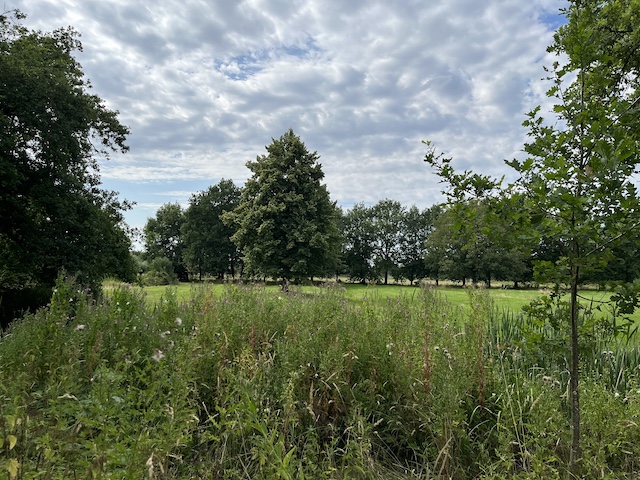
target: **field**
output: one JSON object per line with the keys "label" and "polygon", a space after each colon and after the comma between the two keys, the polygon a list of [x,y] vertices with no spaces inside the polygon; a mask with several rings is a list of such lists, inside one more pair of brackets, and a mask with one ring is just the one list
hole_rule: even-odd
{"label": "field", "polygon": [[[354,302],[359,302],[365,297],[397,297],[414,299],[416,295],[420,296],[420,288],[403,285],[367,285],[343,283],[345,297]],[[510,289],[494,288],[487,291],[495,308],[499,310],[509,310],[516,313],[521,311],[522,307],[528,304],[533,300],[547,294],[549,290],[541,289],[522,289],[518,290]],[[467,309],[469,305],[468,293],[466,289],[455,286],[440,286],[435,289],[446,301],[452,305]],[[586,302],[591,301],[598,303],[609,300],[610,294],[594,289],[587,289],[579,292]],[[159,301],[165,293],[168,287],[164,286],[143,287],[144,294],[148,302],[153,304]],[[180,300],[187,300],[191,297],[193,290],[198,288],[198,284],[182,283],[172,287]],[[225,290],[226,285],[218,283],[213,283],[206,286],[219,294]],[[319,291],[319,287],[312,287],[297,287],[303,293],[313,293]],[[276,285],[263,287],[268,291],[277,292],[281,289]],[[630,316],[636,323],[640,323],[640,313],[636,312]]]}
{"label": "field", "polygon": [[[326,288],[307,287],[283,293],[277,287],[211,285],[143,289],[113,284],[100,304],[91,303],[77,287],[61,279],[49,307],[14,324],[0,339],[0,470],[10,478],[259,478],[308,479],[566,478],[570,437],[563,304],[540,304],[524,316],[519,306],[542,292],[525,291],[337,285]],[[612,321],[585,307],[582,322],[582,379],[583,474],[589,478],[636,478],[640,470],[640,387],[637,376],[640,357],[633,330],[614,329]]]}

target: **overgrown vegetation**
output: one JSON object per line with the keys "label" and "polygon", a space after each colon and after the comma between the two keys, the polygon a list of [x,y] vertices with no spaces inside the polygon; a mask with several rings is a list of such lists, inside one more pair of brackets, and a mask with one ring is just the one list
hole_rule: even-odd
{"label": "overgrown vegetation", "polygon": [[[195,288],[187,301],[181,301],[171,286],[160,301],[150,308],[140,290],[117,286],[101,303],[93,303],[73,282],[59,280],[49,307],[14,323],[0,340],[0,471],[14,478],[564,478],[571,445],[570,412],[567,398],[566,331],[554,325],[564,304],[551,302],[520,316],[494,309],[486,291],[469,289],[469,310],[453,307],[433,289],[416,290],[417,295],[401,297],[364,296],[361,302],[349,301],[339,284],[321,289],[317,294],[270,291],[258,286],[229,285],[225,289]],[[640,452],[640,387],[637,376],[639,354],[632,331],[611,331],[586,307],[581,316],[586,334],[582,335],[584,467],[588,476],[630,477],[639,470]]]}

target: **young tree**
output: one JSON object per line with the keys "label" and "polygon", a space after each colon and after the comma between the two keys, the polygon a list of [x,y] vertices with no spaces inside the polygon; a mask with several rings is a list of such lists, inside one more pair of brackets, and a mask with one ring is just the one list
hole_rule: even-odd
{"label": "young tree", "polygon": [[[579,323],[578,289],[585,270],[594,270],[607,263],[609,250],[621,239],[635,231],[640,224],[640,205],[634,177],[640,163],[640,70],[640,3],[636,0],[571,0],[565,12],[568,22],[558,29],[549,50],[566,59],[564,64],[556,63],[549,72],[553,85],[547,94],[555,100],[556,122],[547,124],[537,108],[531,112],[525,124],[529,128],[531,142],[525,145],[527,160],[507,162],[521,175],[512,190],[524,194],[523,214],[533,213],[538,235],[563,248],[559,261],[538,264],[538,277],[544,274],[547,280],[570,286],[570,389],[572,420],[572,443],[569,469],[572,475],[578,475],[580,470]],[[488,190],[497,184],[480,175],[455,174],[447,160],[429,150],[426,158],[452,186],[450,192],[454,195],[469,189]],[[637,298],[618,297],[626,307],[637,304]],[[626,289],[633,297],[637,296],[637,291]]]}
{"label": "young tree", "polygon": [[202,280],[202,274],[213,274],[222,279],[227,272],[235,277],[235,268],[239,262],[239,251],[231,239],[234,231],[222,221],[222,214],[233,210],[239,204],[241,191],[231,180],[222,179],[218,184],[211,187],[207,190],[191,197],[190,204],[185,213],[185,221],[181,228],[182,237],[184,245],[184,260],[191,266],[191,270],[197,272]]}
{"label": "young tree", "polygon": [[297,135],[291,129],[266,147],[268,153],[246,164],[253,174],[244,187],[239,205],[232,211],[223,215],[223,220],[237,230],[232,239],[243,252],[246,267],[251,273],[283,279],[284,285],[289,278],[300,279],[334,273],[339,258],[340,236],[337,226],[338,210],[335,203],[331,201],[327,189],[321,182],[324,176],[316,152],[310,153]]}
{"label": "young tree", "polygon": [[0,213],[0,293],[33,285],[51,286],[62,267],[88,283],[97,285],[105,275],[124,275],[128,280],[133,271],[129,252],[130,244],[123,221],[122,212],[129,205],[117,201],[116,194],[100,189],[97,157],[108,158],[109,151],[127,151],[125,140],[129,130],[118,122],[117,112],[107,109],[99,97],[89,93],[89,85],[73,53],[81,48],[77,33],[71,28],[45,33],[29,30],[18,22],[25,16],[14,10],[0,15]]}

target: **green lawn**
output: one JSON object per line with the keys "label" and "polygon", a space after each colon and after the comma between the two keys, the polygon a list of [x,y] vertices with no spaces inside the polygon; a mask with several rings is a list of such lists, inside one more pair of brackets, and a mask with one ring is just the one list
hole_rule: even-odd
{"label": "green lawn", "polygon": [[[343,283],[347,298],[355,302],[361,301],[364,297],[369,296],[391,297],[404,296],[412,297],[420,293],[417,287],[402,285],[368,285]],[[523,306],[548,292],[541,289],[516,290],[510,289],[494,288],[489,291],[496,307],[501,310],[508,310],[519,312]],[[162,286],[143,287],[149,304],[156,304],[162,297],[168,288],[175,288],[180,301],[190,299],[194,289],[201,288],[201,284],[181,283],[172,287]],[[464,308],[469,307],[469,299],[467,290],[460,287],[447,285],[435,287],[445,298],[450,304]],[[599,302],[606,301],[609,297],[608,293],[591,289],[584,289],[580,294],[584,299]],[[221,293],[227,287],[223,284],[211,283],[213,284],[203,284]],[[316,292],[319,287],[305,286],[292,288],[299,288],[306,293]],[[278,291],[280,287],[276,285],[269,285],[264,288],[268,290]],[[636,312],[632,317],[636,322],[640,324],[640,313]]]}

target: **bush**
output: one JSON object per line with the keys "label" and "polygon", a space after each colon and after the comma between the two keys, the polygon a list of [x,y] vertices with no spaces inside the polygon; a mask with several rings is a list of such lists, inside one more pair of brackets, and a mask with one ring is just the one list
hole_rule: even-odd
{"label": "bush", "polygon": [[166,258],[155,258],[150,263],[149,270],[141,275],[141,281],[143,285],[151,286],[162,285],[169,285],[178,283],[178,278],[173,270],[173,266],[170,260]]}

